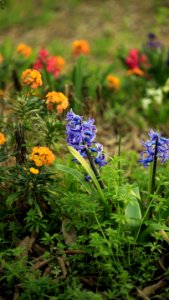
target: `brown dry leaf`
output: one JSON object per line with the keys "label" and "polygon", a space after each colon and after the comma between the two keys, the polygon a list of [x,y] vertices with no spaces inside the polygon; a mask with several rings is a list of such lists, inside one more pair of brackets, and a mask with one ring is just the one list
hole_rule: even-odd
{"label": "brown dry leaf", "polygon": [[17,300],[20,295],[19,292],[19,288],[17,284],[15,287],[14,295],[13,296],[13,300]]}
{"label": "brown dry leaf", "polygon": [[64,218],[62,222],[62,226],[61,230],[63,234],[64,240],[66,245],[70,246],[71,245],[75,242],[77,237],[76,230],[74,228],[68,229],[67,226],[69,222],[69,221],[66,217],[65,220]]}
{"label": "brown dry leaf", "polygon": [[42,255],[46,252],[46,248],[41,245],[40,245],[36,243],[35,243],[33,247],[33,249],[36,253],[38,255]]}
{"label": "brown dry leaf", "polygon": [[67,274],[66,264],[63,258],[64,257],[57,257],[58,263],[61,269],[63,274],[63,278],[66,278]]}
{"label": "brown dry leaf", "polygon": [[164,240],[169,244],[169,237],[165,230],[161,230],[160,232]]}
{"label": "brown dry leaf", "polygon": [[155,294],[156,291],[160,289],[166,285],[166,282],[162,280],[161,280],[156,283],[150,286],[144,288],[143,290],[144,294],[148,296],[154,294]]}
{"label": "brown dry leaf", "polygon": [[88,277],[88,278],[81,276],[79,276],[79,278],[83,283],[88,285],[89,286],[96,286],[97,285],[95,281],[94,281],[92,277]]}
{"label": "brown dry leaf", "polygon": [[48,266],[47,266],[43,274],[43,276],[46,276],[50,274],[51,270],[52,269]]}
{"label": "brown dry leaf", "polygon": [[32,252],[32,247],[34,243],[36,238],[35,237],[35,233],[33,232],[31,236],[32,237],[26,236],[18,245],[18,247],[25,249],[24,250],[22,254],[22,256],[28,256],[28,252]]}
{"label": "brown dry leaf", "polygon": [[29,250],[30,246],[29,247],[30,243],[30,238],[31,237],[27,236],[19,243],[18,247],[21,248],[23,248],[23,252],[22,252],[21,256],[23,256],[27,257],[28,255]]}
{"label": "brown dry leaf", "polygon": [[34,271],[38,269],[39,269],[47,264],[53,260],[55,258],[50,258],[42,261],[38,261],[32,266],[32,270]]}
{"label": "brown dry leaf", "polygon": [[165,264],[164,266],[165,262],[165,256],[163,255],[159,260],[159,262],[158,260],[159,265],[163,271],[166,271]]}
{"label": "brown dry leaf", "polygon": [[146,287],[142,290],[141,290],[137,288],[138,295],[144,299],[145,300],[149,300],[151,299],[147,296],[150,296],[156,293],[156,291],[157,291],[166,285],[166,282],[162,280],[161,280],[156,283],[150,286]]}
{"label": "brown dry leaf", "polygon": [[137,295],[144,300],[150,300],[150,298],[146,296],[143,292],[143,291],[138,288],[137,289]]}

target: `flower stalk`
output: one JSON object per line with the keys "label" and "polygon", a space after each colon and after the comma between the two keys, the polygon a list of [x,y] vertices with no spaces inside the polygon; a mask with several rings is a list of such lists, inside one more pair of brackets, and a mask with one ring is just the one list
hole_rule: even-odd
{"label": "flower stalk", "polygon": [[90,165],[98,181],[101,188],[104,189],[104,185],[101,179],[97,169],[94,162],[92,157],[87,147],[85,147],[85,151],[88,159],[90,163]]}

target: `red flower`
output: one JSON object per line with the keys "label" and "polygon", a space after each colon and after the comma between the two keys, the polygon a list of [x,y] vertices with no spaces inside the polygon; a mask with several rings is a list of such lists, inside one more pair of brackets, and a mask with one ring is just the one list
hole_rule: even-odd
{"label": "red flower", "polygon": [[44,48],[39,51],[36,61],[33,66],[35,68],[33,69],[39,70],[45,68],[47,72],[52,74],[55,78],[58,78],[60,73],[61,72],[63,68],[65,63],[62,57],[58,56],[51,56],[49,52],[45,49]]}
{"label": "red flower", "polygon": [[139,66],[139,53],[138,49],[131,49],[127,58],[126,59],[126,63],[129,68],[129,69],[138,68]]}
{"label": "red flower", "polygon": [[128,56],[125,61],[125,62],[129,69],[140,68],[142,65],[147,63],[147,59],[146,55],[142,54],[140,54],[138,49],[134,48],[130,50]]}

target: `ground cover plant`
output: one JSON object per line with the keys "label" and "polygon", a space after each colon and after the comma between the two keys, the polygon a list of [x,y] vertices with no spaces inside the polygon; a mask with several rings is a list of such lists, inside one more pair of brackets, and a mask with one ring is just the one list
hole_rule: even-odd
{"label": "ground cover plant", "polygon": [[[2,299],[118,299],[169,299],[168,283],[169,279],[168,253],[169,237],[168,217],[169,205],[168,179],[169,139],[168,131],[169,91],[169,63],[168,50],[153,33],[149,33],[146,42],[140,49],[134,48],[129,50],[119,49],[112,63],[105,66],[97,66],[91,58],[92,48],[89,42],[83,39],[74,41],[69,47],[69,63],[61,53],[56,53],[52,47],[35,49],[24,43],[15,46],[7,40],[0,49],[0,86],[1,90],[0,149],[0,188],[1,218],[0,287]],[[123,148],[129,129],[144,137],[138,139],[140,152],[134,145],[132,151]],[[100,130],[105,123],[109,125],[108,139],[115,138],[111,144],[110,154],[102,144]]]}

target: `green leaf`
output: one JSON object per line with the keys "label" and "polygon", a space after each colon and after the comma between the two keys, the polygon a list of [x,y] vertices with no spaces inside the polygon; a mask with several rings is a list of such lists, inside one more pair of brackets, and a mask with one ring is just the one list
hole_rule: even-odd
{"label": "green leaf", "polygon": [[16,192],[12,194],[7,197],[6,201],[6,205],[10,207],[11,207],[13,203],[17,200],[18,200],[19,193],[17,192]]}
{"label": "green leaf", "polygon": [[164,224],[152,223],[139,235],[138,241],[140,242],[144,242],[148,237],[148,236],[157,231],[162,231],[160,230],[169,231],[169,227]]}
{"label": "green leaf", "polygon": [[135,198],[133,198],[131,202],[128,203],[125,209],[125,214],[127,222],[131,227],[138,227],[140,225],[142,218],[142,216],[140,206],[138,200]]}
{"label": "green leaf", "polygon": [[113,64],[109,66],[108,67],[103,73],[100,77],[100,83],[102,83],[106,78],[113,70],[114,68],[114,64]]}
{"label": "green leaf", "polygon": [[82,96],[81,93],[82,89],[83,75],[83,63],[84,57],[82,56],[80,56],[77,61],[77,62],[75,70],[75,93],[78,100],[81,100]]}
{"label": "green leaf", "polygon": [[61,171],[67,174],[69,174],[73,176],[82,184],[89,194],[91,194],[94,190],[94,188],[90,185],[92,184],[90,184],[84,180],[84,175],[77,170],[74,169],[63,165],[61,164],[57,164],[57,162],[54,166],[57,170]]}
{"label": "green leaf", "polygon": [[140,194],[139,187],[133,187],[131,192],[131,196],[132,195],[139,200],[141,200]]}
{"label": "green leaf", "polygon": [[103,192],[97,179],[93,171],[90,166],[87,162],[79,153],[79,152],[72,147],[70,146],[68,146],[68,148],[71,153],[81,164],[86,171],[88,175],[89,174],[94,183],[95,187],[96,187],[101,199],[102,203],[106,208],[109,212],[109,208],[108,204],[105,199]]}

